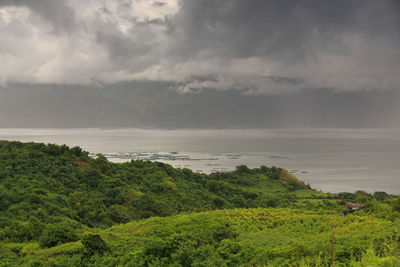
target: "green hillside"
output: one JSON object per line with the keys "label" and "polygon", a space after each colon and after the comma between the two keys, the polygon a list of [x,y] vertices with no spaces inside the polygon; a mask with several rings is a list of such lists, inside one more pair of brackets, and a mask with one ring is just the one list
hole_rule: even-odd
{"label": "green hillside", "polygon": [[[187,169],[178,169],[163,163],[143,161],[133,161],[125,163],[112,163],[100,154],[95,160],[78,147],[70,148],[66,146],[0,141],[0,266],[330,266],[331,257],[332,224],[336,224],[335,250],[336,264],[346,266],[398,266],[399,224],[400,198],[380,192],[371,195],[361,191],[355,193],[325,194],[312,189],[281,168],[264,166],[254,169],[238,166],[236,171],[206,175],[195,173]],[[365,209],[349,216],[343,216],[344,204],[350,202],[359,202],[366,205]]]}
{"label": "green hillside", "polygon": [[180,215],[165,218],[155,217],[109,228],[105,230],[91,230],[82,235],[81,241],[69,243],[46,249],[40,248],[37,243],[21,244],[6,244],[3,250],[18,251],[18,256],[3,259],[19,266],[330,266],[332,246],[332,224],[336,223],[335,238],[335,254],[337,266],[399,266],[398,251],[398,242],[400,235],[399,223],[389,221],[368,216],[341,216],[318,212],[284,209],[259,208],[257,209],[232,209]]}

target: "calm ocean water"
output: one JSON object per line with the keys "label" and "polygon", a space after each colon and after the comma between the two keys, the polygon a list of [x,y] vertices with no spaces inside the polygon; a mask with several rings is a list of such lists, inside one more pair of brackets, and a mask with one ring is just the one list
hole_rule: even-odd
{"label": "calm ocean water", "polygon": [[400,194],[400,129],[294,129],[210,130],[161,130],[149,129],[120,128],[116,129],[0,129],[0,139],[7,140],[31,141],[48,143],[65,144],[72,146],[80,146],[91,153],[105,153],[113,162],[125,161],[131,158],[142,158],[162,161],[177,167],[186,167],[195,171],[208,173],[214,171],[232,170],[236,165],[245,164],[253,168],[262,165],[270,166],[275,165],[288,169],[305,182],[310,183],[313,188],[331,192],[363,190],[370,192],[379,191],[385,191],[389,193]]}

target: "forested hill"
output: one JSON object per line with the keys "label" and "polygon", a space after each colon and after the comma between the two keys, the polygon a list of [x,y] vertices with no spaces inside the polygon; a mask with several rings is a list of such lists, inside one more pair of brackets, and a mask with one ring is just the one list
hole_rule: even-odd
{"label": "forested hill", "polygon": [[[144,161],[133,161],[125,163],[111,163],[102,155],[92,158],[78,147],[70,148],[66,146],[0,141],[0,266],[76,266],[78,261],[80,265],[97,266],[129,266],[122,263],[126,259],[119,258],[123,254],[135,251],[141,257],[130,260],[137,266],[160,266],[172,264],[176,266],[204,266],[193,264],[218,247],[225,238],[236,242],[240,235],[236,231],[246,235],[257,229],[275,228],[293,215],[288,209],[274,214],[278,217],[277,225],[265,216],[252,227],[253,222],[242,221],[250,227],[231,228],[228,223],[218,223],[218,213],[189,214],[196,212],[238,208],[290,208],[305,212],[305,219],[311,211],[318,219],[319,213],[334,216],[340,215],[346,202],[363,202],[367,207],[360,214],[373,216],[380,227],[389,229],[380,235],[377,246],[398,236],[394,226],[399,217],[400,201],[397,197],[380,192],[371,195],[361,191],[355,193],[325,194],[312,189],[281,168],[262,166],[253,170],[239,165],[235,171],[208,175],[195,173],[188,169],[178,169],[164,163]],[[190,217],[188,227],[183,229],[178,241],[166,244],[157,242],[154,252],[151,243],[142,241],[135,249],[128,246],[134,236],[116,235],[105,234],[112,230],[103,230],[102,235],[93,235],[100,230],[115,225],[157,216],[164,217],[184,213]],[[182,249],[197,248],[207,245],[207,250],[203,256],[193,255],[190,264],[186,264],[179,259],[174,260],[172,253],[176,253],[182,244]],[[187,244],[182,241],[204,223],[206,231],[195,244]],[[354,249],[359,258],[366,253],[367,242]],[[153,240],[153,234],[139,232],[139,239]],[[224,253],[229,258],[236,245],[229,244]],[[173,222],[173,217],[163,219],[156,228]],[[112,264],[105,263],[104,253],[117,260]],[[321,228],[316,220],[315,231],[326,231],[327,220]],[[133,233],[143,226],[135,224],[126,231]],[[297,256],[302,257],[308,253],[305,246]],[[61,256],[56,256],[47,250],[56,249]],[[251,260],[256,255],[250,254],[242,259]],[[290,233],[282,244],[292,241]],[[241,217],[242,212],[238,211],[232,215]],[[165,233],[173,240],[174,233]],[[198,225],[193,224],[192,219],[198,220]],[[48,262],[49,257],[57,257],[52,261]],[[74,250],[64,250],[66,245]],[[223,212],[222,217],[231,215]],[[280,257],[277,253],[272,260]]]}
{"label": "forested hill", "polygon": [[[273,193],[295,192],[299,190],[312,193],[305,185],[282,169],[274,167],[270,168],[264,167],[251,170],[244,166],[239,166],[235,172],[206,175],[195,173],[188,169],[177,169],[164,163],[144,161],[133,161],[126,163],[112,163],[100,154],[95,160],[78,147],[70,148],[63,146],[1,141],[0,146],[0,207],[3,217],[2,227],[12,227],[22,223],[26,226],[31,225],[37,232],[30,236],[18,231],[6,231],[1,234],[8,236],[17,235],[19,240],[29,240],[41,234],[36,224],[65,220],[90,227],[106,227],[118,223],[154,216],[169,216],[177,213],[241,207],[275,206],[279,204]],[[271,194],[267,194],[265,188],[260,191],[259,184],[265,184]],[[16,218],[11,223],[9,218]]]}

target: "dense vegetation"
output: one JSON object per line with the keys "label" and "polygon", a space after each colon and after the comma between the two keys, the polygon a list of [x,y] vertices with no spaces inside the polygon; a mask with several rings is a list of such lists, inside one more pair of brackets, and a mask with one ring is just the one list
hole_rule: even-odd
{"label": "dense vegetation", "polygon": [[[375,266],[400,266],[398,249],[400,234],[399,224],[400,198],[379,192],[372,195],[361,191],[354,193],[328,194],[313,190],[281,168],[264,166],[254,169],[238,166],[236,171],[206,175],[195,173],[187,169],[177,169],[159,162],[135,161],[124,163],[112,163],[100,154],[95,160],[78,147],[70,148],[66,146],[0,141],[0,266],[249,266],[329,266],[332,259],[331,248],[332,224],[336,224],[335,252],[336,264],[360,266],[371,263]],[[360,202],[366,204],[365,209],[349,216],[341,215],[346,202]]]}

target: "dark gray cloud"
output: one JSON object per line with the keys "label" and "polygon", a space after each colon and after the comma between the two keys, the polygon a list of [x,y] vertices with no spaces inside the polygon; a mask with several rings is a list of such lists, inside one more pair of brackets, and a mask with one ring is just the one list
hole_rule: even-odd
{"label": "dark gray cloud", "polygon": [[400,34],[400,5],[399,1],[393,0],[374,1],[340,0],[335,1],[325,0],[300,0],[296,1],[286,0],[279,1],[263,0],[253,0],[243,1],[239,0],[225,1],[203,0],[186,0],[181,2],[181,8],[175,19],[183,41],[181,44],[189,54],[200,50],[209,49],[220,55],[237,58],[258,56],[289,60],[304,59],[304,57],[311,56],[320,50],[331,50],[338,53],[342,52],[344,35],[355,34],[373,38],[383,37],[389,41],[398,42]]}
{"label": "dark gray cloud", "polygon": [[166,5],[166,3],[164,2],[158,1],[154,1],[152,4],[153,6],[162,7]]}
{"label": "dark gray cloud", "polygon": [[[257,75],[286,77],[304,81],[303,86],[313,88],[331,88],[350,91],[357,90],[396,89],[400,82],[396,73],[400,71],[398,61],[400,57],[399,49],[400,43],[400,2],[393,0],[375,1],[371,0],[363,1],[352,0],[322,1],[309,0],[289,1],[253,0],[245,1],[183,0],[179,11],[174,18],[175,28],[175,41],[172,42],[170,54],[178,61],[196,60],[203,63],[209,61],[211,66],[211,72],[219,72],[236,77],[243,75],[248,80],[258,80]],[[251,84],[244,80],[243,87],[257,87],[259,92],[271,92],[280,87],[272,82],[263,86],[258,82]],[[278,90],[285,92],[296,90],[292,89]],[[242,83],[233,78],[235,85]],[[253,67],[254,71],[245,72]],[[297,89],[305,88],[298,85]]]}

